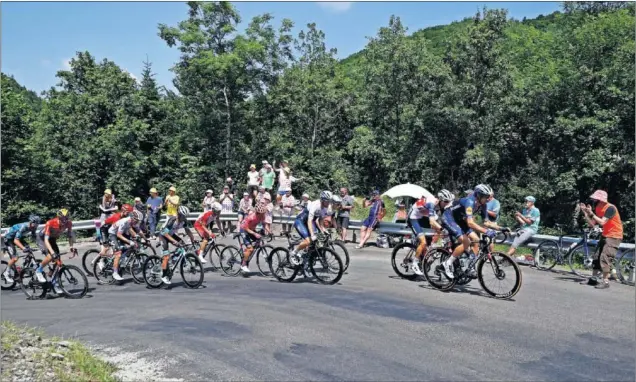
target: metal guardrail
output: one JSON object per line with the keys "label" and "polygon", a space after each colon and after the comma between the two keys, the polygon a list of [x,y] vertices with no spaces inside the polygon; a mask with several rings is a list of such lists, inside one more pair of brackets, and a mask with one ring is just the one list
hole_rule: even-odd
{"label": "metal guardrail", "polygon": [[[413,235],[411,229],[407,227],[406,223],[400,223],[380,222],[376,229],[377,233],[400,236]],[[550,240],[558,241],[560,238],[555,236],[536,234],[523,246],[531,248],[536,248],[541,241]],[[91,220],[77,221],[73,222],[73,231],[88,230],[96,230],[95,223],[100,221],[98,219]],[[274,212],[272,219],[273,223],[280,224],[284,223],[293,224],[295,216],[286,217]],[[356,242],[356,231],[360,230],[362,225],[362,221],[356,220],[350,220],[348,230],[353,231],[353,242]],[[238,213],[223,213],[219,216],[221,221],[238,221]],[[578,242],[580,237],[569,237],[563,237],[563,245],[570,245]],[[188,216],[188,221],[195,221],[202,212],[191,212]],[[622,243],[619,249],[635,249],[636,245],[632,243]],[[162,215],[157,225],[164,223],[167,219],[167,215]],[[425,229],[426,236],[432,236],[435,232],[430,229]],[[589,240],[588,243],[592,246],[597,245],[597,240]],[[7,232],[8,228],[2,228],[0,231],[3,235]],[[511,244],[513,239],[508,239],[505,244]],[[45,225],[40,225],[38,229],[43,228]]]}

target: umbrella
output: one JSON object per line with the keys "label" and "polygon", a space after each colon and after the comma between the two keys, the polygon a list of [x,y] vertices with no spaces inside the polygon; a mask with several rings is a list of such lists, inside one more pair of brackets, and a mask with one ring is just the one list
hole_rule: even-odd
{"label": "umbrella", "polygon": [[387,196],[392,199],[406,196],[411,197],[415,199],[419,199],[423,195],[428,199],[433,199],[436,197],[427,190],[422,187],[418,186],[414,184],[406,183],[408,184],[402,184],[394,187],[385,192],[382,196]]}

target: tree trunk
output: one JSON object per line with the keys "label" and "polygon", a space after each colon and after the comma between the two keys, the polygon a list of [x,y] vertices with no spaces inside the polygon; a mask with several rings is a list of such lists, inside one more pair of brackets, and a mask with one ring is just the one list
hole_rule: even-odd
{"label": "tree trunk", "polygon": [[231,133],[231,109],[229,101],[227,94],[227,88],[228,87],[224,86],[223,93],[225,101],[227,118],[226,127],[226,131],[225,154],[225,178],[229,177],[230,165],[230,155]]}

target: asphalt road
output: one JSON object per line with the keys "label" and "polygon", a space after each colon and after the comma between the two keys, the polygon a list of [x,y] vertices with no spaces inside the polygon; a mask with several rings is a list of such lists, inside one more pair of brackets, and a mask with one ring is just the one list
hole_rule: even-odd
{"label": "asphalt road", "polygon": [[326,286],[303,280],[288,284],[257,276],[232,278],[223,276],[220,271],[205,273],[204,288],[190,290],[175,282],[171,289],[151,290],[131,282],[120,285],[96,285],[94,278],[89,278],[90,292],[83,300],[70,300],[62,298],[28,301],[20,290],[1,292],[2,318],[44,328],[49,334],[71,336],[92,345],[136,352],[139,356],[160,364],[165,376],[187,380],[400,380],[503,380],[507,381],[576,380],[635,381],[635,288],[615,283],[606,291],[578,285],[578,279],[569,275],[541,272],[523,266],[523,286],[512,302],[488,297],[475,280],[465,288],[446,293],[431,289],[425,281],[408,281],[396,278],[389,263],[390,251],[375,248],[359,250],[350,247],[351,267],[338,285]]}

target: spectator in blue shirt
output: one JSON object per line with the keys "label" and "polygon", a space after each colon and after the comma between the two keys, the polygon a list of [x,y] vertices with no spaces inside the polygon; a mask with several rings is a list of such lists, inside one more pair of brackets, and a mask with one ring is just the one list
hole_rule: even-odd
{"label": "spectator in blue shirt", "polygon": [[[515,219],[521,224],[521,228],[518,233],[518,235],[514,240],[508,252],[508,256],[513,256],[517,248],[528,241],[533,236],[538,233],[540,218],[540,211],[535,206],[536,199],[532,196],[527,196],[525,199],[525,208],[523,208],[521,212],[515,212]],[[533,261],[523,256],[519,256],[516,260],[525,261]]]}
{"label": "spectator in blue shirt", "polygon": [[163,198],[159,197],[156,188],[152,187],[150,191],[151,196],[147,199],[146,204],[148,211],[148,222],[150,235],[155,238],[156,227],[160,217],[160,213],[163,206]]}
{"label": "spectator in blue shirt", "polygon": [[358,249],[363,248],[365,243],[369,240],[371,233],[382,218],[384,216],[385,208],[384,202],[381,200],[380,195],[378,190],[373,191],[371,200],[364,199],[363,205],[365,208],[370,206],[369,216],[363,221],[361,229],[361,239],[360,243],[356,248]]}

